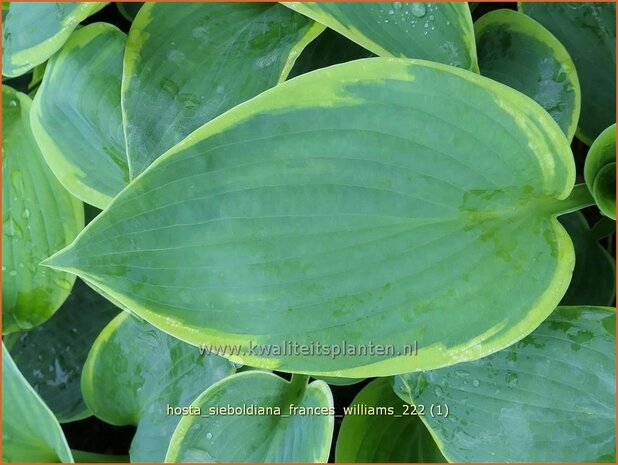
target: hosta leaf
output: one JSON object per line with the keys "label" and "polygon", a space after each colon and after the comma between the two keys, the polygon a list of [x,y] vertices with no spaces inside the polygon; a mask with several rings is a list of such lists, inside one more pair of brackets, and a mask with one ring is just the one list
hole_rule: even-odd
{"label": "hosta leaf", "polygon": [[132,22],[143,4],[143,2],[116,2],[116,5],[119,11],[128,21]]}
{"label": "hosta leaf", "polygon": [[574,243],[576,257],[573,277],[568,290],[561,301],[561,305],[598,305],[603,306],[610,305],[614,302],[616,277],[615,272],[615,261],[605,248],[598,243],[599,238],[590,228],[584,215],[580,212],[570,214],[560,217],[560,221],[567,231]]}
{"label": "hosta leaf", "polygon": [[524,14],[512,10],[502,9],[492,11],[481,17],[475,24],[475,28],[479,65],[481,74],[510,86],[536,100],[555,120],[571,141],[575,133],[580,111],[581,98],[579,82],[573,61],[564,47],[546,28]]}
{"label": "hosta leaf", "polygon": [[615,220],[616,218],[616,124],[613,124],[601,133],[591,146],[586,158],[584,170],[585,181],[593,196],[597,205],[603,214]]}
{"label": "hosta leaf", "polygon": [[469,8],[466,3],[396,2],[391,3],[373,2],[366,3],[356,2],[345,3],[286,2],[285,5],[331,28],[378,55],[384,57],[402,57],[424,59],[452,65],[471,70],[478,70],[472,21]]}
{"label": "hosta leaf", "polygon": [[600,307],[558,307],[555,312],[528,337],[504,350],[479,360],[429,372],[407,374],[396,378],[395,391],[405,401],[419,405],[446,404],[449,408],[448,416],[422,416],[447,459],[456,462],[580,462],[615,461],[615,309]]}
{"label": "hosta leaf", "polygon": [[356,384],[361,382],[365,380],[365,378],[352,378],[340,377],[318,376],[314,377],[323,381],[330,385],[339,386],[347,386]]}
{"label": "hosta leaf", "polygon": [[139,174],[159,156],[201,125],[236,105],[285,80],[297,57],[305,47],[324,27],[275,3],[187,3],[180,6],[170,3],[148,3],[142,6],[131,27],[124,61],[123,92],[123,106],[130,172],[133,177]]}
{"label": "hosta leaf", "polygon": [[589,145],[606,127],[615,122],[616,80],[616,20],[615,3],[585,2],[553,3],[519,2],[520,10],[545,26],[565,47],[574,61],[581,86],[582,103],[580,120],[578,126],[577,137]]}
{"label": "hosta leaf", "polygon": [[[252,366],[330,376],[363,377],[434,368],[486,355],[509,345],[533,330],[554,309],[568,286],[574,262],[573,244],[553,216],[592,203],[586,187],[581,184],[565,202],[574,185],[574,162],[566,139],[550,116],[530,98],[493,81],[457,68],[423,61],[372,58],[330,67],[297,77],[232,110],[192,134],[125,189],[70,247],[53,257],[47,264],[82,275],[154,325],[192,344],[241,344],[238,360]],[[326,349],[302,349],[302,345],[326,345]]]}
{"label": "hosta leaf", "polygon": [[3,343],[2,349],[2,463],[47,462],[73,462],[70,450],[60,426],[53,414],[36,393],[19,371]]}
{"label": "hosta leaf", "polygon": [[3,22],[2,65],[2,75],[10,77],[15,77],[27,72],[37,65],[45,61],[62,47],[64,43],[79,23],[105,6],[106,2],[51,2],[47,3],[37,2],[12,2],[9,12]]}
{"label": "hosta leaf", "polygon": [[2,188],[2,219],[3,223],[2,260],[2,313],[3,333],[29,329],[46,321],[61,305],[68,296],[75,278],[70,275],[39,266],[40,262],[72,241],[84,225],[83,205],[67,193],[49,169],[33,137],[29,120],[31,99],[27,96],[3,85],[2,120],[3,137]]}
{"label": "hosta leaf", "polygon": [[[334,410],[332,394],[326,383],[318,380],[307,385],[306,377],[300,375],[289,382],[273,373],[250,371],[231,376],[214,385],[199,396],[191,406],[200,410],[201,415],[186,416],[180,422],[174,433],[166,458],[166,462],[249,462],[259,463],[280,462],[326,462],[330,451],[334,424]],[[244,409],[253,408],[255,413],[263,409],[262,414],[257,413],[221,414],[219,409],[228,407]]]}
{"label": "hosta leaf", "polygon": [[97,417],[114,425],[136,424],[137,430],[131,445],[130,454],[132,462],[163,462],[171,436],[181,416],[167,414],[167,407],[186,407],[208,387],[236,371],[232,364],[220,357],[201,355],[198,349],[169,336],[145,322],[138,320],[123,312],[113,320],[101,333],[95,342],[84,367],[82,377],[82,391],[87,405]]}
{"label": "hosta leaf", "polygon": [[45,323],[27,332],[11,334],[5,341],[15,362],[25,377],[54,413],[60,422],[76,421],[91,414],[83,401],[80,385],[82,368],[93,342],[103,328],[120,310],[109,302],[101,297],[78,279],[71,294],[60,309]]}
{"label": "hosta leaf", "polygon": [[335,455],[337,463],[443,463],[445,460],[427,429],[416,415],[412,415],[411,411],[393,391],[393,380],[389,378],[378,378],[367,385],[359,392],[350,406],[351,412],[345,415],[338,435]]}
{"label": "hosta leaf", "polygon": [[122,74],[122,64],[126,35],[114,26],[103,23],[95,23],[76,31],[69,39],[60,52],[50,60],[43,82],[34,100],[31,119],[35,137],[46,159],[56,176],[73,195],[90,204],[104,209],[111,200],[128,182],[128,170],[120,104],[120,93]]}
{"label": "hosta leaf", "polygon": [[337,64],[346,62],[357,59],[366,58],[374,55],[371,52],[346,38],[332,29],[326,28],[317,38],[307,45],[298,58],[289,74],[288,78],[294,77],[314,70]]}

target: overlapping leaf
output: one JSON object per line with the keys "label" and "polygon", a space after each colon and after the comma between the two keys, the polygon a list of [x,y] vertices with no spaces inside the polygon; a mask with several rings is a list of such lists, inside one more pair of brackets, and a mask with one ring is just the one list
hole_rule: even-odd
{"label": "overlapping leaf", "polygon": [[82,390],[86,404],[96,416],[109,423],[116,425],[134,424],[138,428],[131,445],[130,454],[132,462],[162,462],[172,434],[181,417],[168,413],[167,407],[186,407],[208,387],[235,371],[235,367],[224,359],[213,355],[201,355],[198,349],[169,336],[145,322],[138,320],[123,312],[113,320],[101,333],[95,342],[84,367],[82,378]]}
{"label": "overlapping leaf", "polygon": [[275,3],[201,3],[183,4],[181,8],[171,3],[146,3],[139,11],[131,27],[124,61],[123,94],[122,101],[130,171],[132,177],[138,175],[159,156],[197,128],[220,114],[284,80],[304,46],[317,36],[323,27]]}
{"label": "overlapping leaf", "polygon": [[471,70],[478,70],[473,28],[469,6],[463,2],[432,3],[428,2],[394,2],[390,3],[374,2],[363,3],[359,2],[319,2],[286,2],[285,5],[333,29],[378,55],[384,57],[404,57],[431,60]]}
{"label": "overlapping leaf", "polygon": [[326,28],[317,38],[307,45],[296,61],[290,73],[288,79],[311,71],[329,66],[346,62],[357,59],[366,58],[373,56],[371,52],[343,36],[332,29]]}
{"label": "overlapping leaf", "polygon": [[66,462],[73,463],[73,458],[61,428],[53,414],[36,393],[19,371],[3,343],[2,348],[2,462],[7,463]]}
{"label": "overlapping leaf", "polygon": [[32,134],[29,118],[31,101],[27,95],[15,91],[3,85],[2,122],[3,126],[2,201],[3,240],[2,245],[2,297],[3,333],[30,329],[46,321],[62,304],[69,294],[75,278],[71,275],[39,266],[40,262],[72,241],[84,225],[83,205],[69,194],[56,179],[45,162]]}
{"label": "overlapping leaf", "polygon": [[589,145],[606,127],[615,122],[616,80],[616,14],[614,2],[603,3],[599,2],[519,2],[519,9],[546,27],[565,47],[575,63],[581,87],[582,104],[577,137]]}
{"label": "overlapping leaf", "polygon": [[37,65],[42,63],[59,50],[79,23],[105,6],[106,2],[11,2],[11,7],[3,21],[2,62],[2,75],[10,77],[15,77],[27,72]]}
{"label": "overlapping leaf", "polygon": [[616,124],[613,124],[601,133],[591,146],[586,158],[584,170],[584,175],[586,183],[592,194],[599,208],[603,214],[615,220],[616,218]]}
{"label": "overlapping leaf", "polygon": [[[326,383],[318,380],[308,384],[305,376],[298,376],[289,382],[272,373],[250,371],[231,376],[212,386],[193,402],[192,407],[199,409],[201,415],[186,416],[181,420],[173,436],[165,462],[246,462],[263,463],[280,462],[295,463],[326,462],[330,451],[334,424],[332,395]],[[221,408],[253,409],[255,413],[235,414],[221,413]]]}
{"label": "overlapping leaf", "polygon": [[432,417],[428,415],[422,417],[434,436],[446,458],[455,462],[615,462],[615,398],[616,394],[615,371],[615,309],[596,307],[558,307],[554,313],[529,336],[511,347],[485,358],[439,370],[403,375],[396,378],[396,392],[404,401],[417,405],[448,404],[449,416]]}
{"label": "overlapping leaf", "polygon": [[345,415],[339,431],[336,448],[336,462],[341,463],[443,463],[445,460],[428,431],[417,415],[413,415],[411,410],[393,391],[393,380],[389,378],[378,378],[366,386],[359,392],[350,406],[350,413]]}
{"label": "overlapping leaf", "polygon": [[[470,72],[430,62],[373,58],[323,69],[290,80],[216,119],[174,148],[122,192],[70,247],[53,257],[47,264],[82,275],[146,320],[177,337],[194,344],[240,344],[244,350],[232,359],[257,367],[344,377],[364,377],[439,367],[491,354],[530,333],[555,308],[568,286],[575,260],[571,241],[554,216],[592,203],[585,185],[573,190],[574,162],[566,139],[548,113],[525,95]],[[327,348],[306,353],[285,347],[286,341]],[[417,355],[407,355],[406,347],[417,344]]]}
{"label": "overlapping leaf", "polygon": [[576,256],[574,272],[569,288],[561,301],[561,305],[594,305],[607,306],[613,303],[615,296],[615,260],[599,242],[596,229],[591,230],[585,217],[580,211],[560,217],[560,221],[567,231],[574,244]]}
{"label": "overlapping leaf", "polygon": [[83,365],[95,339],[103,328],[120,310],[108,301],[102,298],[81,281],[77,280],[71,294],[60,309],[45,323],[27,332],[11,334],[5,341],[15,362],[27,380],[44,400],[60,422],[74,421],[89,416],[90,412],[83,401],[80,384]]}
{"label": "overlapping leaf", "polygon": [[73,195],[90,204],[103,209],[119,191],[127,185],[129,179],[120,103],[120,94],[122,74],[122,61],[127,36],[115,27],[104,23],[98,23],[84,27],[73,34],[59,53],[50,60],[41,86],[34,100],[31,119],[35,137],[42,152],[57,178]]}
{"label": "overlapping leaf", "polygon": [[475,24],[479,66],[481,74],[503,83],[527,95],[537,101],[553,117],[570,140],[575,134],[580,111],[581,99],[579,82],[573,61],[564,47],[547,29],[524,14],[512,10],[502,9],[492,11],[479,19]]}

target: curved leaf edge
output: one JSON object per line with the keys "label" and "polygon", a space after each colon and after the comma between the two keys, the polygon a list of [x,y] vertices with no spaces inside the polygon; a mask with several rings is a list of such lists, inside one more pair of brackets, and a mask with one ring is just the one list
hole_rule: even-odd
{"label": "curved leaf edge", "polygon": [[[569,235],[556,218],[558,215],[582,208],[580,196],[591,197],[585,185],[579,185],[580,189],[573,189],[575,180],[575,164],[567,140],[559,126],[539,104],[525,95],[502,84],[469,71],[435,62],[411,59],[378,57],[358,60],[313,71],[296,77],[264,92],[218,116],[193,132],[157,159],[112,200],[108,209],[121,199],[124,192],[153,170],[177,153],[203,139],[222,131],[273,102],[271,94],[315,76],[341,67],[362,66],[366,63],[380,60],[385,64],[403,64],[428,67],[451,73],[476,82],[497,91],[509,91],[526,107],[533,107],[552,133],[549,137],[555,138],[556,145],[562,145],[568,150],[558,153],[568,170],[563,190],[542,204],[546,214],[550,216],[556,241],[556,249],[563,251],[559,259],[560,265],[551,283],[531,308],[527,319],[511,327],[487,348],[478,341],[490,338],[492,334],[483,334],[465,344],[448,349],[453,354],[444,362],[427,366],[410,365],[410,357],[403,355],[377,362],[346,369],[321,371],[288,369],[279,366],[277,361],[269,361],[257,356],[244,356],[224,355],[228,360],[261,369],[321,376],[360,378],[371,376],[391,376],[408,372],[442,368],[466,361],[473,361],[503,349],[517,342],[534,331],[552,312],[568,289],[575,263],[575,251]],[[72,244],[48,258],[43,265],[78,275],[85,281],[91,283],[118,302],[121,308],[129,308],[158,329],[168,334],[167,319],[143,306],[130,297],[117,292],[78,269],[66,263],[62,263],[74,246],[89,229],[96,220],[85,227]],[[197,347],[205,341],[193,328],[180,328],[172,336]],[[226,344],[240,342],[216,335],[209,340],[210,344]],[[432,353],[442,355],[443,348],[432,348]],[[276,109],[275,105],[268,109]]]}

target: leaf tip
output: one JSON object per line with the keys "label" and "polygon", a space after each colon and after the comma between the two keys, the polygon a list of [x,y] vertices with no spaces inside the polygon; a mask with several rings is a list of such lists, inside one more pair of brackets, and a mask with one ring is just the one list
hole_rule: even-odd
{"label": "leaf tip", "polygon": [[72,269],[73,261],[70,247],[67,247],[60,250],[41,262],[40,265],[46,267],[58,270],[64,271],[68,271]]}

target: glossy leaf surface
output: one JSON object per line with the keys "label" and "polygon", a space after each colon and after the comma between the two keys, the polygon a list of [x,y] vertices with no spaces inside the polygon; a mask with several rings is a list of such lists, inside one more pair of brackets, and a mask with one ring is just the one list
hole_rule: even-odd
{"label": "glossy leaf surface", "polygon": [[146,3],[139,11],[130,30],[124,63],[123,92],[123,107],[130,172],[132,177],[138,175],[158,157],[204,123],[284,80],[304,46],[318,35],[323,27],[275,3],[187,3],[180,6],[170,3]]}
{"label": "glossy leaf surface", "polygon": [[615,3],[587,2],[519,2],[520,10],[542,24],[564,45],[575,63],[581,87],[582,104],[577,137],[589,145],[606,127],[615,122],[616,80],[616,16]]}
{"label": "glossy leaf surface", "polygon": [[29,121],[31,101],[27,96],[3,85],[2,120],[3,129],[2,200],[3,239],[2,244],[2,297],[3,333],[27,330],[44,322],[58,309],[67,297],[74,282],[74,276],[39,266],[40,262],[72,241],[84,225],[83,205],[69,194],[56,179],[45,162],[34,139]]}
{"label": "glossy leaf surface", "polygon": [[472,21],[469,8],[466,3],[396,2],[391,3],[373,2],[330,2],[319,3],[313,2],[289,2],[284,4],[290,8],[328,26],[379,56],[425,59],[472,70],[478,70]]}
{"label": "glossy leaf surface", "polygon": [[104,23],[97,23],[81,28],[72,35],[59,53],[50,60],[41,86],[34,100],[32,115],[33,130],[38,143],[48,163],[65,188],[78,198],[99,208],[105,208],[111,200],[128,182],[128,171],[120,103],[123,55],[127,36],[115,27]]}
{"label": "glossy leaf surface", "polygon": [[70,295],[62,306],[48,321],[28,332],[11,334],[5,341],[17,366],[36,391],[41,396],[60,422],[76,421],[91,415],[83,400],[80,386],[82,369],[94,341],[106,324],[121,311],[100,296],[80,280],[77,280]]}
{"label": "glossy leaf surface", "polygon": [[359,392],[350,406],[354,413],[345,415],[338,434],[335,457],[337,463],[443,463],[445,460],[427,429],[418,416],[412,415],[408,405],[403,402],[393,391],[393,380],[389,378],[376,378]]}
{"label": "glossy leaf surface", "polygon": [[42,63],[59,50],[79,23],[105,6],[105,2],[76,2],[72,3],[64,2],[11,2],[10,9],[3,21],[2,72],[3,76],[14,77],[26,73],[34,67]]}
{"label": "glossy leaf surface", "polygon": [[3,343],[2,349],[2,463],[47,462],[73,462],[72,456],[61,428],[53,414],[36,393],[19,371]]}
{"label": "glossy leaf surface", "polygon": [[181,417],[168,414],[167,407],[186,407],[209,386],[234,372],[235,368],[225,359],[215,356],[200,355],[198,349],[171,337],[145,322],[138,320],[123,312],[113,320],[101,333],[95,342],[84,367],[82,378],[82,391],[87,405],[97,417],[114,425],[137,425],[137,431],[131,443],[130,456],[132,462],[162,462],[172,434]]}
{"label": "glossy leaf surface", "polygon": [[602,307],[558,307],[555,312],[530,335],[509,348],[479,360],[429,372],[407,374],[396,378],[395,391],[406,402],[427,405],[440,403],[449,405],[448,417],[422,417],[432,432],[446,458],[454,462],[615,462],[615,326],[615,309]]}
{"label": "glossy leaf surface", "polygon": [[[181,420],[172,438],[165,462],[249,462],[260,463],[281,462],[294,463],[327,462],[333,433],[334,419],[332,415],[333,399],[327,384],[321,381],[315,381],[307,385],[306,378],[301,376],[291,383],[272,373],[256,371],[248,371],[231,376],[214,385],[197,398],[192,406],[199,409],[203,416],[187,416]],[[231,407],[266,409],[263,414],[220,414],[220,407]],[[210,412],[211,408],[217,409],[218,413]],[[290,410],[291,406],[300,410]]]}
{"label": "glossy leaf surface", "polygon": [[[579,186],[571,200],[564,201],[573,188],[574,162],[566,139],[553,119],[536,103],[520,93],[468,71],[431,62],[374,58],[322,69],[288,81],[202,127],[133,182],[85,230],[71,246],[49,260],[50,265],[82,275],[143,318],[175,336],[194,344],[240,344],[245,351],[233,359],[261,368],[356,378],[440,367],[492,353],[528,334],[555,308],[569,284],[574,257],[571,241],[554,216],[590,199],[585,186]],[[328,345],[329,354],[307,353],[285,348],[285,342]],[[418,344],[418,355],[406,355],[407,346]],[[358,346],[373,343],[373,351]]]}
{"label": "glossy leaf surface", "polygon": [[603,214],[615,220],[616,218],[616,124],[613,124],[601,133],[591,146],[586,158],[584,170],[584,175],[586,183],[592,194],[599,208]]}
{"label": "glossy leaf surface", "polygon": [[570,140],[574,137],[579,117],[581,100],[579,82],[573,61],[564,47],[547,29],[526,15],[512,10],[502,9],[492,11],[476,21],[475,28],[479,65],[481,74],[505,84],[529,96],[539,103],[555,120]]}

